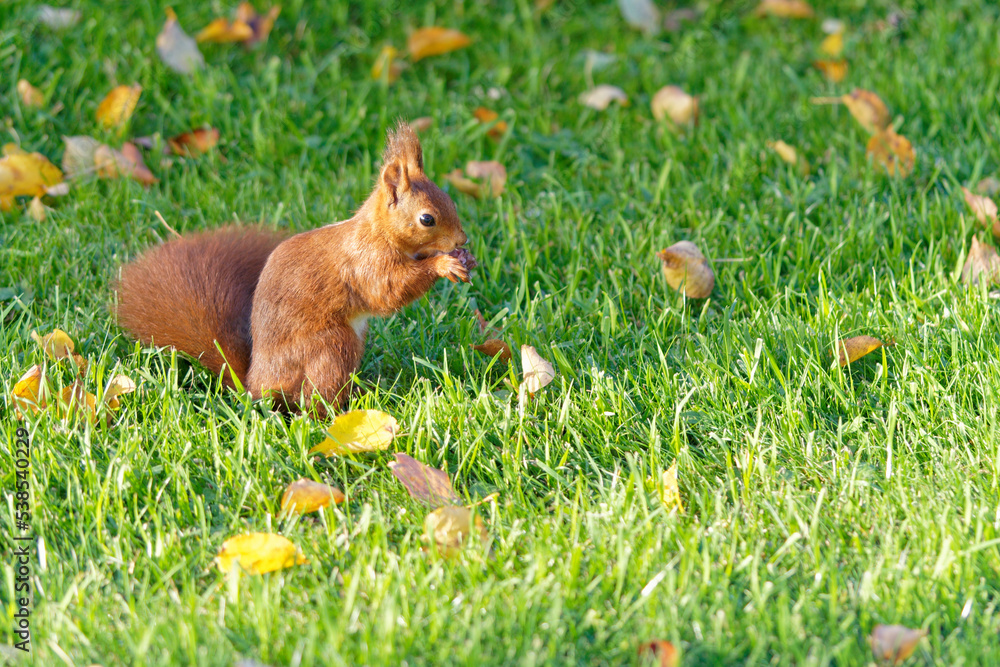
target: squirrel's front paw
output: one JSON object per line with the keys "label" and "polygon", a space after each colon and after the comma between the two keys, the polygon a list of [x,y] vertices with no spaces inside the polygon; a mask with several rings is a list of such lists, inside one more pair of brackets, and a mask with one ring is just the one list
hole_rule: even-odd
{"label": "squirrel's front paw", "polygon": [[469,272],[460,258],[450,255],[439,255],[434,258],[436,272],[439,277],[446,278],[453,282],[469,282]]}

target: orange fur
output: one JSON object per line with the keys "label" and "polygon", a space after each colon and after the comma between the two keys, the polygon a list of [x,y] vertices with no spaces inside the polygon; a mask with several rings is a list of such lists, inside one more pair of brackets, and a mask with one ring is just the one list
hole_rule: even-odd
{"label": "orange fur", "polygon": [[[450,254],[468,241],[451,199],[424,175],[421,145],[410,127],[402,123],[389,135],[379,180],[368,199],[351,219],[293,236],[283,241],[264,231],[232,228],[176,239],[151,250],[121,271],[118,314],[121,325],[146,344],[170,345],[200,358],[214,373],[222,370],[222,358],[214,348],[217,340],[233,371],[255,398],[270,394],[282,404],[307,407],[314,393],[333,405],[342,403],[363,355],[368,317],[390,315],[424,294],[440,277],[467,282],[469,273],[461,260]],[[433,215],[436,224],[428,227],[419,221],[423,213]]]}

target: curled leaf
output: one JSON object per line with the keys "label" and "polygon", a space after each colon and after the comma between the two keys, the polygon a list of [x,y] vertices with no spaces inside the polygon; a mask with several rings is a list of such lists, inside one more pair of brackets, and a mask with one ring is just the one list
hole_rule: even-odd
{"label": "curled leaf", "polygon": [[601,84],[592,89],[581,94],[579,98],[580,103],[596,110],[605,110],[611,103],[616,101],[625,107],[628,103],[628,97],[622,89],[614,85]]}
{"label": "curled leaf", "polygon": [[126,142],[123,146],[121,151],[117,151],[106,145],[99,146],[94,153],[94,162],[98,176],[105,178],[131,178],[145,185],[151,185],[158,181],[145,164],[141,152],[134,144]]}
{"label": "curled leaf", "polygon": [[445,54],[468,46],[473,42],[468,36],[457,30],[439,27],[429,27],[416,30],[409,36],[407,46],[412,61],[415,62],[430,56]]}
{"label": "curled leaf", "polygon": [[691,96],[678,86],[669,85],[660,89],[654,96],[651,102],[651,108],[654,118],[659,121],[668,118],[676,125],[685,125],[689,123],[697,123],[699,110],[698,97]]}
{"label": "curled leaf", "polygon": [[412,498],[425,503],[433,507],[438,507],[458,502],[458,498],[454,491],[448,473],[421,463],[406,454],[397,453],[395,462],[388,463],[392,473],[406,488]]}
{"label": "curled leaf", "polygon": [[795,148],[780,139],[772,142],[767,142],[767,146],[773,150],[783,161],[793,166],[799,164],[799,157]]}
{"label": "curled leaf", "polygon": [[680,657],[678,651],[669,641],[661,640],[656,640],[642,644],[638,648],[638,653],[640,661],[643,665],[656,665],[659,667],[679,667],[680,663]]}
{"label": "curled leaf", "polygon": [[675,461],[670,468],[662,472],[658,489],[659,497],[665,508],[669,511],[676,509],[683,514],[684,510],[683,503],[680,494],[678,483],[678,475],[677,462]]}
{"label": "curled leaf", "polygon": [[869,643],[876,659],[892,665],[897,665],[901,663],[913,654],[922,638],[927,634],[925,630],[915,630],[899,625],[875,625],[869,638]]}
{"label": "curled leaf", "polygon": [[282,569],[307,562],[294,544],[283,536],[271,533],[252,533],[231,538],[224,542],[216,558],[219,569],[225,573],[229,572],[234,563],[238,563],[243,569],[252,574],[260,574]]}
{"label": "curled leaf", "polygon": [[888,109],[882,100],[873,92],[861,89],[855,89],[849,94],[844,95],[840,99],[855,119],[871,134],[875,134],[882,130],[888,129],[890,118]]}
{"label": "curled leaf", "polygon": [[496,161],[471,161],[467,163],[465,173],[458,169],[444,175],[444,179],[450,183],[457,189],[476,198],[499,196],[504,190],[507,175],[505,167]]}
{"label": "curled leaf", "polygon": [[329,506],[331,502],[335,504],[343,503],[345,499],[343,492],[332,486],[303,478],[289,484],[283,494],[281,501],[281,511],[302,514],[314,512],[321,508]]}
{"label": "curled leaf", "polygon": [[904,137],[898,134],[890,127],[872,136],[868,144],[866,152],[873,160],[884,168],[889,175],[905,177],[912,172],[915,162],[915,151],[911,143]]}
{"label": "curled leaf", "polygon": [[465,507],[449,505],[437,509],[428,514],[424,521],[424,532],[423,541],[435,545],[438,553],[445,558],[450,558],[459,553],[465,541],[471,536],[478,536],[481,543],[485,543],[488,536],[482,520],[477,514],[473,519],[472,511]]}
{"label": "curled leaf", "polygon": [[342,454],[385,450],[393,440],[398,429],[397,421],[386,413],[374,410],[356,410],[339,415],[327,430],[328,437],[309,451],[310,454],[318,453],[327,456]]}
{"label": "curled leaf", "polygon": [[92,424],[97,422],[97,413],[98,405],[96,395],[86,390],[82,382],[76,381],[71,385],[64,387],[60,393],[59,397],[58,412],[63,419],[69,419],[80,413]]}
{"label": "curled leaf", "polygon": [[998,208],[995,202],[987,196],[976,195],[966,188],[962,187],[966,203],[974,213],[978,221],[990,229],[995,236],[1000,236],[1000,219],[998,219]]}
{"label": "curled leaf", "polygon": [[197,45],[196,40],[189,36],[180,25],[176,14],[172,8],[166,8],[167,19],[161,31],[156,39],[156,49],[162,61],[170,68],[182,74],[189,74],[204,66],[204,59]]}
{"label": "curled leaf", "polygon": [[657,253],[657,257],[662,261],[664,275],[668,283],[673,289],[684,292],[687,297],[694,298],[707,298],[714,288],[715,277],[713,272],[704,256],[694,243],[687,241],[681,241]]}
{"label": "curled leaf", "polygon": [[124,374],[117,374],[111,381],[105,389],[103,400],[105,404],[112,408],[118,408],[120,404],[117,397],[135,391],[137,386],[133,380]]}
{"label": "curled leaf", "polygon": [[15,147],[4,151],[6,155],[0,159],[0,199],[6,199],[12,202],[14,197],[23,195],[36,196],[45,195],[49,187],[59,184],[63,179],[63,173],[45,157],[39,153],[28,153]]}
{"label": "curled leaf", "polygon": [[553,365],[547,360],[540,356],[536,349],[529,345],[521,345],[521,354],[523,383],[527,391],[531,394],[535,394],[553,381],[555,373]]}
{"label": "curled leaf", "polygon": [[962,282],[975,286],[982,280],[989,284],[1000,280],[1000,257],[992,247],[981,243],[973,236],[970,249],[965,263],[962,270]]}
{"label": "curled leaf", "polygon": [[45,407],[45,400],[41,393],[41,384],[42,370],[40,365],[33,365],[15,384],[12,391],[12,397],[19,419],[23,418],[21,411],[29,412],[36,414]]}
{"label": "curled leaf", "polygon": [[230,20],[223,18],[217,18],[212,21],[196,35],[196,42],[223,43],[232,43],[247,42],[253,38],[254,32],[250,25],[241,20]]}
{"label": "curled leaf", "polygon": [[17,90],[23,105],[29,108],[38,108],[44,105],[44,94],[37,88],[25,79],[20,79],[17,83]]}
{"label": "curled leaf", "polygon": [[881,340],[867,335],[863,335],[838,341],[839,365],[843,367],[863,357],[873,351],[882,347],[883,343]]}
{"label": "curled leaf", "polygon": [[510,361],[512,354],[510,348],[504,340],[494,339],[489,339],[480,344],[476,345],[472,345],[472,349],[480,352],[490,357],[495,357],[499,354],[501,361],[506,362]]}
{"label": "curled leaf", "polygon": [[138,103],[143,87],[137,84],[132,86],[122,85],[118,86],[111,91],[99,105],[96,114],[97,120],[106,127],[115,127],[122,128],[131,117]]}
{"label": "curled leaf", "polygon": [[173,137],[167,140],[168,146],[173,154],[196,157],[210,151],[218,144],[220,136],[219,130],[215,128],[199,128]]}
{"label": "curled leaf", "polygon": [[828,80],[834,83],[840,83],[845,79],[848,71],[848,64],[846,60],[842,59],[838,60],[818,60],[813,62],[814,67],[821,71]]}
{"label": "curled leaf", "polygon": [[756,9],[755,14],[759,17],[768,16],[772,16],[784,18],[810,18],[814,16],[814,11],[810,5],[803,0],[762,0]]}
{"label": "curled leaf", "polygon": [[74,344],[71,338],[65,331],[55,328],[52,332],[43,336],[39,336],[36,331],[32,331],[30,335],[33,340],[40,345],[47,356],[51,359],[55,361],[66,358],[71,358],[74,351]]}

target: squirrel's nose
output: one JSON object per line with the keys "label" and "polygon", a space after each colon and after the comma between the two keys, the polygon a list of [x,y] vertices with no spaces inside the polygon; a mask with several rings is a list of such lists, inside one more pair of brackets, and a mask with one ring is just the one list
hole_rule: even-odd
{"label": "squirrel's nose", "polygon": [[468,239],[467,235],[463,232],[462,231],[460,238],[460,240],[456,241],[456,243],[455,247],[457,248],[461,246],[463,246],[467,243]]}

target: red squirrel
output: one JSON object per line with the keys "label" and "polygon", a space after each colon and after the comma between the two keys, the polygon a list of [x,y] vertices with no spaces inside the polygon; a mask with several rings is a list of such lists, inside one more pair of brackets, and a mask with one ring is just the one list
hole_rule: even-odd
{"label": "red squirrel", "polygon": [[463,247],[468,240],[451,199],[425,175],[420,141],[409,126],[401,122],[388,136],[380,175],[373,191],[351,219],[288,237],[260,229],[232,227],[180,237],[151,249],[122,268],[117,287],[117,317],[120,325],[143,343],[173,347],[195,357],[232,387],[236,377],[254,398],[271,395],[283,409],[298,407],[324,412],[314,393],[331,405],[340,405],[348,398],[351,375],[359,368],[371,316],[389,316],[426,293],[439,278],[467,282],[475,260]]}

